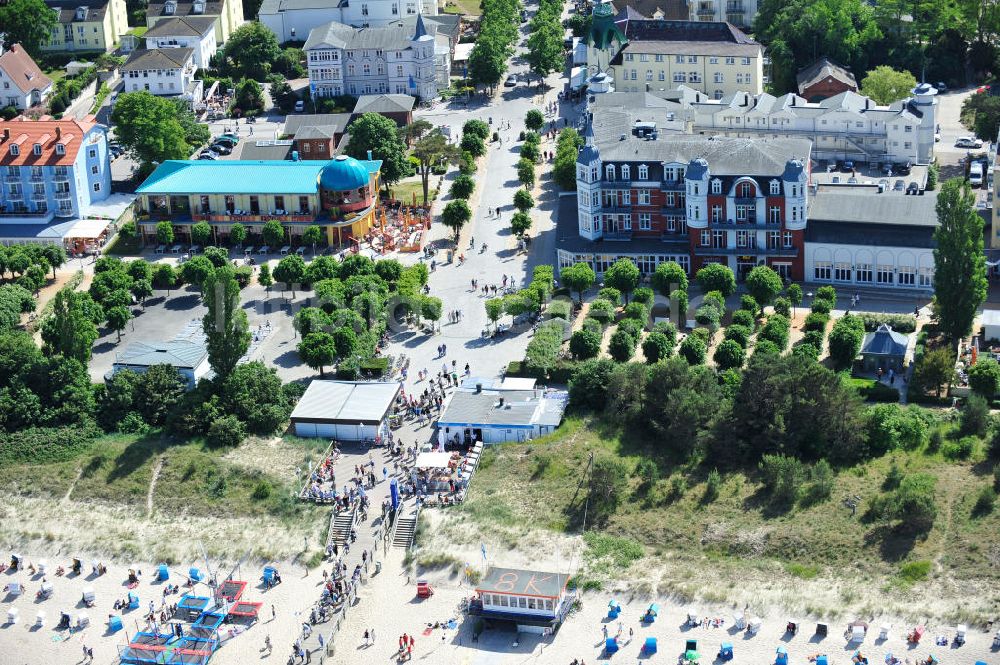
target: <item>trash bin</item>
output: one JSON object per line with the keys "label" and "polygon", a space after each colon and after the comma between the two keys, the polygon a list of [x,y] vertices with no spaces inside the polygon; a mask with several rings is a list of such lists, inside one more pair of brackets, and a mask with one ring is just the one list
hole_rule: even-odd
{"label": "trash bin", "polygon": [[379,561],[375,562],[375,567],[374,574],[376,575],[380,573],[381,569],[381,563],[382,562]]}

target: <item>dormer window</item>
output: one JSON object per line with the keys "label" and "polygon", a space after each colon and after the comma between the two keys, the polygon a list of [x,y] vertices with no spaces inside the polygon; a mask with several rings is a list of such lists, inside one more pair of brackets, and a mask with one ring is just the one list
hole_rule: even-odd
{"label": "dormer window", "polygon": [[780,183],[776,180],[772,180],[770,183],[770,195],[778,195],[780,192]]}
{"label": "dormer window", "polygon": [[621,168],[621,175],[623,180],[630,180],[630,167],[627,165],[623,165]]}
{"label": "dormer window", "polygon": [[612,163],[605,166],[605,179],[611,181],[615,180],[615,167]]}
{"label": "dormer window", "polygon": [[649,174],[649,167],[646,165],[639,165],[638,170],[638,175],[639,179],[644,181],[648,180]]}
{"label": "dormer window", "polygon": [[19,146],[13,143],[10,147],[10,154],[13,156],[18,156],[19,154]]}
{"label": "dormer window", "polygon": [[738,197],[743,198],[750,198],[754,196],[752,185],[749,183],[745,182],[739,184],[738,189]]}
{"label": "dormer window", "polygon": [[712,194],[721,194],[722,190],[722,185],[721,180],[716,179],[711,182]]}
{"label": "dormer window", "polygon": [[37,143],[33,145],[33,154],[36,155],[41,155],[42,153],[42,145]]}

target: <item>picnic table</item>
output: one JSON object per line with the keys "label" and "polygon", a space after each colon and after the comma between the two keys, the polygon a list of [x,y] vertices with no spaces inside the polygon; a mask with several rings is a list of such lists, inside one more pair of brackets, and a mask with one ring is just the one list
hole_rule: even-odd
{"label": "picnic table", "polygon": [[166,246],[161,244],[155,249],[155,253],[158,254],[164,254],[166,250]]}
{"label": "picnic table", "polygon": [[291,248],[290,245],[285,245],[280,249],[280,253],[282,256],[287,255]]}
{"label": "picnic table", "polygon": [[170,251],[174,254],[178,254],[181,252],[182,246],[178,244],[173,246]]}
{"label": "picnic table", "polygon": [[259,248],[257,252],[259,255],[263,255],[269,253],[270,251],[270,247],[266,245],[264,245]]}
{"label": "picnic table", "polygon": [[190,254],[194,255],[195,254],[202,250],[200,245],[191,245],[189,249]]}

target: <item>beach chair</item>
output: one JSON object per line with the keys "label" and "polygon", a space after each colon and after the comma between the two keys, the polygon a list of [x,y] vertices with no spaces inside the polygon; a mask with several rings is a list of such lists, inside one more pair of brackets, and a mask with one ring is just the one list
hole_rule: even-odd
{"label": "beach chair", "polygon": [[685,652],[692,652],[697,651],[698,647],[698,642],[694,639],[687,639],[685,645]]}
{"label": "beach chair", "polygon": [[157,566],[157,580],[162,582],[163,581],[167,581],[169,578],[169,570],[167,564],[162,563]]}
{"label": "beach chair", "polygon": [[130,610],[139,609],[139,595],[131,591],[128,594],[128,607]]}
{"label": "beach chair", "polygon": [[40,628],[44,627],[45,624],[46,614],[44,610],[39,610],[36,614],[34,625],[35,627]]}
{"label": "beach chair", "polygon": [[90,625],[90,621],[89,616],[86,612],[81,612],[77,614],[76,621],[76,627],[78,630],[86,627]]}
{"label": "beach chair", "polygon": [[82,602],[88,607],[93,607],[96,602],[96,596],[93,587],[83,587],[82,594]]}
{"label": "beach chair", "polygon": [[787,622],[786,627],[786,633],[793,635],[797,634],[799,628],[800,622],[796,619],[792,619]]}
{"label": "beach chair", "polygon": [[728,661],[733,659],[733,645],[728,642],[723,642],[720,647],[718,658],[723,661]]}
{"label": "beach chair", "polygon": [[20,596],[23,592],[23,587],[20,583],[16,582],[11,582],[6,585],[6,591],[8,595],[15,596]]}
{"label": "beach chair", "polygon": [[700,615],[699,611],[695,608],[689,608],[687,611],[687,625],[692,626],[698,626],[700,623]]}
{"label": "beach chair", "polygon": [[660,609],[659,608],[658,604],[653,603],[648,607],[646,612],[642,620],[645,623],[654,623]]}
{"label": "beach chair", "polygon": [[612,637],[608,637],[605,641],[605,651],[608,655],[616,653],[619,649],[619,647],[616,638]]}
{"label": "beach chair", "polygon": [[123,625],[121,616],[113,615],[108,618],[108,631],[113,633],[118,631],[122,629]]}
{"label": "beach chair", "polygon": [[863,627],[858,625],[854,625],[850,627],[849,642],[863,642],[865,635],[865,631]]}
{"label": "beach chair", "polygon": [[816,630],[815,634],[822,639],[828,635],[828,625],[824,623],[817,623]]}
{"label": "beach chair", "polygon": [[783,646],[779,646],[776,651],[775,665],[788,665],[788,655],[787,648]]}
{"label": "beach chair", "polygon": [[23,564],[23,557],[18,553],[12,553],[11,558],[11,562],[9,567],[11,571],[15,571],[19,570]]}
{"label": "beach chair", "polygon": [[960,646],[964,644],[966,640],[967,628],[966,624],[958,624],[956,630],[955,643]]}
{"label": "beach chair", "polygon": [[57,626],[57,630],[63,630],[71,628],[71,615],[65,611],[60,611],[60,620]]}
{"label": "beach chair", "polygon": [[75,575],[80,575],[82,570],[82,563],[81,559],[77,558],[73,558],[72,563],[70,567],[70,571]]}
{"label": "beach chair", "polygon": [[37,570],[39,575],[44,576],[48,573],[48,564],[47,560],[41,560],[38,564]]}
{"label": "beach chair", "polygon": [[647,655],[651,655],[657,652],[657,637],[647,637],[645,640],[642,651]]}
{"label": "beach chair", "polygon": [[747,622],[745,614],[740,614],[738,615],[734,615],[733,618],[734,625],[737,630],[742,630],[746,628]]}
{"label": "beach chair", "polygon": [[879,631],[879,640],[888,640],[889,636],[892,626],[891,624],[881,624]]}
{"label": "beach chair", "polygon": [[433,595],[434,591],[430,584],[425,580],[418,580],[417,585],[416,594],[418,598],[429,598]]}
{"label": "beach chair", "polygon": [[19,619],[19,612],[18,608],[12,607],[7,609],[7,624],[12,625],[18,623]]}
{"label": "beach chair", "polygon": [[47,599],[52,596],[53,590],[53,585],[49,582],[43,582],[37,594],[37,598],[42,599]]}
{"label": "beach chair", "polygon": [[913,643],[919,643],[923,636],[926,631],[926,627],[922,626],[917,626],[908,633],[907,638],[908,642]]}
{"label": "beach chair", "polygon": [[762,621],[758,618],[752,618],[748,624],[747,630],[750,635],[756,635],[762,627]]}
{"label": "beach chair", "polygon": [[195,567],[191,567],[189,570],[189,579],[194,582],[198,582],[202,580],[202,576],[199,569]]}
{"label": "beach chair", "polygon": [[816,665],[828,665],[828,660],[829,660],[827,655],[819,655],[816,659]]}
{"label": "beach chair", "polygon": [[996,649],[1000,649],[1000,630],[998,630],[995,634],[993,639],[992,648]]}

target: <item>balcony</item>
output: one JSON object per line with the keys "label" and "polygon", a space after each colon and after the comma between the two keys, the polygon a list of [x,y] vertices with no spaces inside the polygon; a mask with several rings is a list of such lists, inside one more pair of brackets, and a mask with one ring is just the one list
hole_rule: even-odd
{"label": "balcony", "polygon": [[741,1],[734,2],[731,0],[727,2],[726,9],[726,13],[743,14],[745,11],[745,7]]}
{"label": "balcony", "polygon": [[66,172],[61,173],[57,172],[53,175],[53,182],[69,182],[69,174],[70,173]]}
{"label": "balcony", "polygon": [[762,223],[742,221],[741,223],[733,220],[726,220],[724,221],[709,221],[709,228],[725,229],[730,230],[736,229],[757,230],[778,230],[782,227],[780,222],[766,222]]}
{"label": "balcony", "polygon": [[[191,215],[193,222],[205,221],[211,223],[265,223],[269,221],[278,221],[284,223],[310,223],[315,220],[315,216],[307,212],[278,214],[253,214],[249,212],[238,214],[226,212],[227,213],[196,213]],[[166,218],[172,217],[166,214]],[[153,216],[158,216],[155,212]]]}
{"label": "balcony", "polygon": [[696,11],[697,15],[702,16],[713,16],[715,13],[715,9],[714,4],[702,2]]}
{"label": "balcony", "polygon": [[693,249],[696,256],[746,255],[753,256],[794,257],[799,256],[799,248],[795,247],[789,248],[763,248],[731,247],[719,248],[698,246]]}
{"label": "balcony", "polygon": [[660,189],[664,191],[685,191],[685,182],[682,178],[681,180],[666,181],[660,182]]}
{"label": "balcony", "polygon": [[660,238],[661,242],[669,244],[675,244],[687,247],[689,243],[687,233],[669,232],[662,232]]}
{"label": "balcony", "polygon": [[47,197],[45,192],[33,192],[31,196],[31,201],[46,201]]}
{"label": "balcony", "polygon": [[737,205],[755,205],[757,201],[757,197],[734,197],[734,203]]}
{"label": "balcony", "polygon": [[44,174],[39,172],[40,173],[32,173],[30,176],[30,181],[35,182],[44,182]]}
{"label": "balcony", "polygon": [[609,214],[630,214],[633,210],[631,206],[602,206],[599,211],[600,213]]}
{"label": "balcony", "polygon": [[602,234],[602,238],[607,241],[630,241],[632,238],[632,231],[607,231]]}
{"label": "balcony", "polygon": [[7,182],[20,182],[21,176],[18,172],[17,174],[7,173],[3,179]]}

